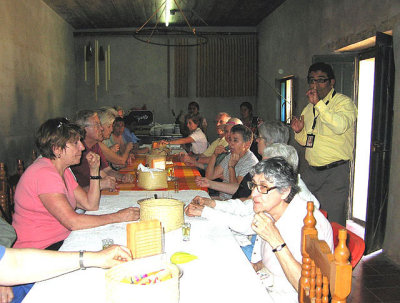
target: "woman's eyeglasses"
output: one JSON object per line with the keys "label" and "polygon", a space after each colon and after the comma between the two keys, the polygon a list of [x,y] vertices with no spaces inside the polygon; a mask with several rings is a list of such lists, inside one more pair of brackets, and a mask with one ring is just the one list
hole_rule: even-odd
{"label": "woman's eyeglasses", "polygon": [[251,181],[249,181],[248,180],[247,185],[250,190],[254,190],[252,189],[257,188],[257,191],[262,194],[267,194],[274,189],[278,188],[275,186],[269,188],[269,187],[263,185],[257,184]]}

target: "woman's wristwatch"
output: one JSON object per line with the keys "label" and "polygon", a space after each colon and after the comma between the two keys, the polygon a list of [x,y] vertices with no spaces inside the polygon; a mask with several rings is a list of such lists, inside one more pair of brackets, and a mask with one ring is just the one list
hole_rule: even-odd
{"label": "woman's wristwatch", "polygon": [[272,252],[276,253],[277,252],[281,251],[286,245],[286,243],[283,243],[279,245],[273,249],[272,248]]}

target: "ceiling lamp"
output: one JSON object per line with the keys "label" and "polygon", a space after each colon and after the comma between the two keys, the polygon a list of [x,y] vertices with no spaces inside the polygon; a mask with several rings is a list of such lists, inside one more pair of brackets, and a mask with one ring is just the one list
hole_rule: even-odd
{"label": "ceiling lamp", "polygon": [[165,9],[165,26],[168,27],[171,13],[170,14],[171,8],[171,0],[166,0]]}
{"label": "ceiling lamp", "polygon": [[[177,46],[181,47],[196,46],[204,44],[208,42],[207,38],[196,33],[196,29],[192,27],[184,12],[179,4],[179,0],[165,0],[156,10],[133,35],[134,38],[142,42],[155,45],[166,46]],[[169,39],[165,43],[157,41],[157,42],[152,41],[154,34],[158,37],[166,36],[170,39],[172,35],[187,38],[194,38],[194,42],[189,42],[185,45],[179,44],[171,44]],[[175,15],[178,11],[181,14],[185,21],[188,30],[183,29],[169,28],[171,15]],[[157,15],[155,25],[151,28],[144,27]],[[158,28],[161,16],[165,16],[165,27]],[[209,25],[191,9],[189,10],[198,17],[205,25]],[[173,2],[178,9],[172,8]]]}

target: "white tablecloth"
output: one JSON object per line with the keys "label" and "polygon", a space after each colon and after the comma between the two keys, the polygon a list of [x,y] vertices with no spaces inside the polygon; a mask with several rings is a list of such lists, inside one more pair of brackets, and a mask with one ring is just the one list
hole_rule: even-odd
{"label": "white tablecloth", "polygon": [[[210,302],[272,302],[252,267],[236,242],[229,229],[213,225],[205,219],[185,217],[185,221],[192,223],[191,234],[191,240],[187,242],[182,241],[181,229],[169,232],[165,236],[165,250],[168,258],[177,251],[183,251],[196,255],[198,259],[180,266],[183,271],[183,275],[180,280],[180,303]],[[89,268],[85,270],[72,272],[49,280],[36,283],[23,302],[86,302],[92,302],[101,303],[105,302],[105,290],[104,269]],[[60,250],[66,251],[87,250],[100,250],[102,246],[101,240],[105,238],[112,238],[116,244],[126,245],[126,223],[118,223],[85,230],[73,231],[65,241]],[[176,198],[188,204],[195,195],[208,196],[204,191],[156,192],[141,192],[122,192],[117,196],[102,196],[99,210],[87,214],[101,214],[113,212],[125,207],[137,205],[136,200],[143,198],[150,197],[157,193],[159,198],[165,197]]]}

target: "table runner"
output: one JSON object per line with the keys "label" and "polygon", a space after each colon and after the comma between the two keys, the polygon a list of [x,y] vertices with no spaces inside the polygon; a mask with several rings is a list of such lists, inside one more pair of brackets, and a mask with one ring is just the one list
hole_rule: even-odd
{"label": "table runner", "polygon": [[[207,191],[207,188],[197,186],[194,179],[198,176],[201,176],[197,168],[193,167],[186,166],[183,162],[180,162],[177,156],[168,157],[173,162],[174,168],[174,174],[177,181],[168,181],[168,189],[158,189],[164,191],[175,191],[175,182],[178,184],[179,190],[202,190]],[[132,164],[118,171],[124,174],[134,174],[136,179],[136,171],[139,163],[144,164],[146,160],[144,156],[136,158]],[[116,188],[120,191],[144,191],[145,189],[138,187],[136,181],[133,183],[126,183],[128,184],[118,183]],[[114,192],[106,191],[102,191],[102,195],[118,195],[118,191]]]}

